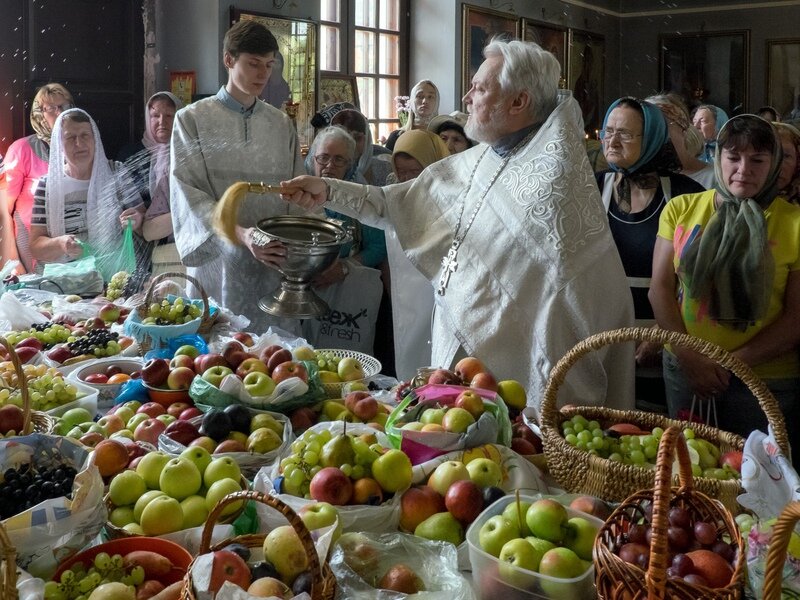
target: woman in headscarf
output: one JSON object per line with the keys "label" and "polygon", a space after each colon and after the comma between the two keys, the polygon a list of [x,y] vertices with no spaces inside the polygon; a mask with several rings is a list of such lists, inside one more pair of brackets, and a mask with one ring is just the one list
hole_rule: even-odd
{"label": "woman in headscarf", "polygon": [[[772,125],[755,115],[740,115],[729,120],[718,135],[715,164],[718,189],[674,198],[662,213],[653,264],[653,277],[649,297],[659,325],[663,329],[685,333],[716,343],[749,365],[771,390],[782,410],[796,459],[800,448],[800,356],[797,351],[800,339],[800,209],[777,194],[777,183],[782,161],[781,142]],[[714,400],[719,428],[745,436],[755,429],[766,431],[767,420],[750,390],[737,378],[710,359],[685,348],[674,347],[664,351],[664,373],[670,417],[691,408],[694,398]]]}
{"label": "woman in headscarf", "polygon": [[19,259],[23,268],[19,271],[33,271],[35,262],[29,247],[31,219],[35,191],[40,177],[47,173],[50,148],[51,133],[57,117],[64,111],[74,107],[73,97],[65,87],[55,82],[42,86],[36,93],[30,115],[30,123],[35,133],[12,143],[5,158],[5,175],[7,187],[7,209],[13,223],[14,237],[16,244],[8,243],[8,256],[4,250],[3,259]]}
{"label": "woman in headscarf", "polygon": [[704,140],[704,147],[699,157],[703,162],[710,163],[714,162],[717,136],[723,126],[728,120],[728,116],[723,109],[713,105],[701,105],[695,111],[693,117],[693,124],[700,132]]}
{"label": "woman in headscarf", "polygon": [[[677,172],[680,163],[670,140],[667,123],[659,108],[648,102],[630,98],[623,98],[612,103],[607,112],[600,132],[604,155],[611,169],[595,174],[608,215],[609,226],[624,267],[634,304],[636,322],[638,326],[649,327],[655,325],[654,317],[647,296],[650,281],[654,246],[658,229],[658,218],[671,198],[681,194],[699,192],[704,189],[700,184]],[[664,406],[663,384],[658,366],[660,345],[644,342],[637,346],[636,398],[657,407]]]}
{"label": "woman in headscarf", "polygon": [[32,218],[30,249],[37,263],[37,271],[47,263],[69,262],[81,256],[87,243],[98,260],[100,270],[106,280],[112,275],[107,267],[120,249],[122,231],[131,219],[135,233],[140,231],[144,215],[144,205],[138,191],[131,181],[119,173],[120,164],[107,160],[96,124],[87,113],[79,109],[70,109],[60,114],[53,128],[48,173],[40,179],[35,194]]}
{"label": "woman in headscarf", "polygon": [[407,131],[418,129],[426,129],[431,119],[438,114],[440,99],[440,94],[438,89],[431,80],[420,80],[412,89],[409,96],[409,107],[408,119],[404,126],[390,133],[385,145],[389,149],[393,151],[397,138]]}
{"label": "woman in headscarf", "polygon": [[[434,303],[433,291],[430,281],[418,271],[406,256],[393,229],[387,229],[385,233],[388,258],[396,374],[399,379],[407,380],[415,376],[418,367],[429,366],[431,358],[431,319]],[[447,147],[440,137],[427,130],[414,130],[406,133],[398,139],[392,156],[395,180],[400,183],[414,179],[428,166],[449,155]]]}
{"label": "woman in headscarf", "polygon": [[780,194],[793,204],[800,205],[800,131],[795,127],[786,123],[772,122],[780,137],[783,155],[783,159],[777,185]]}
{"label": "woman in headscarf", "polygon": [[460,111],[454,111],[448,115],[438,115],[431,120],[428,126],[428,130],[438,135],[445,143],[451,155],[461,152],[474,146],[475,142],[468,138],[465,132],[464,127],[467,121],[468,115]]}
{"label": "woman in headscarf", "polygon": [[387,177],[391,172],[390,153],[386,148],[372,144],[372,136],[368,121],[360,111],[352,109],[344,109],[335,114],[331,120],[331,125],[342,127],[352,136],[356,144],[356,161],[353,163],[346,179],[371,185],[385,186]]}

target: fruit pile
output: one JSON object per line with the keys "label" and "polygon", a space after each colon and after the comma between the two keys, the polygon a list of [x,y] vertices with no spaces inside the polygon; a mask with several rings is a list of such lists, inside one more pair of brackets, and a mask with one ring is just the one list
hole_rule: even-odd
{"label": "fruit pile", "polygon": [[[689,510],[680,506],[674,506],[669,510],[667,536],[669,557],[667,577],[671,579],[681,579],[687,583],[714,588],[724,588],[730,583],[737,558],[736,548],[727,534],[722,534],[716,523],[701,520]],[[649,563],[650,543],[653,533],[651,527],[652,505],[648,504],[644,509],[645,515],[639,522],[632,523],[626,533],[621,533],[612,542],[609,548],[624,561],[646,570]]]}
{"label": "fruit pile", "polygon": [[66,464],[61,464],[52,468],[43,468],[39,469],[29,463],[17,467],[7,469],[3,474],[3,479],[0,485],[0,519],[6,519],[32,507],[45,500],[71,495],[76,469]]}
{"label": "fruit pile", "polygon": [[11,345],[15,347],[24,347],[31,344],[30,338],[40,341],[40,345],[38,349],[48,349],[61,342],[66,342],[72,334],[70,329],[66,326],[62,324],[49,322],[33,324],[28,330],[20,331],[11,331],[5,334],[6,338]]}
{"label": "fruit pile", "polygon": [[342,401],[330,400],[325,401],[322,405],[320,416],[320,420],[355,422],[365,423],[377,429],[382,430],[391,411],[390,407],[376,400],[368,391],[354,391],[348,393]]}
{"label": "fruit pile", "polygon": [[[474,389],[466,389],[457,395],[453,405],[441,406],[437,404],[423,410],[419,416],[419,420],[411,421],[400,419],[394,423],[402,429],[426,432],[440,432],[465,433],[471,425],[475,423],[486,410],[483,398]],[[416,410],[411,414],[417,414]]]}
{"label": "fruit pile", "polygon": [[[613,461],[653,469],[655,464],[659,442],[664,431],[661,427],[655,427],[650,431],[641,430],[638,426],[626,423],[617,423],[604,430],[598,421],[587,419],[581,415],[576,415],[560,424],[565,441],[574,447]],[[706,440],[696,437],[693,429],[687,427],[683,432],[689,448],[693,475],[723,480],[740,478],[741,460],[742,452],[733,451],[722,454],[718,447]]]}
{"label": "fruit pile", "polygon": [[119,333],[103,328],[89,330],[86,335],[76,339],[67,343],[67,347],[73,356],[77,356],[91,354],[98,358],[109,356],[113,356],[121,352],[121,347],[118,341]]}
{"label": "fruit pile", "polygon": [[[35,365],[25,364],[23,368],[28,387],[31,407],[32,410],[43,411],[48,411],[78,399],[79,395],[78,390],[75,385],[66,380],[58,370],[45,364]],[[0,405],[9,404],[22,407],[23,402],[17,374],[11,361],[0,362]]]}
{"label": "fruit pile", "polygon": [[146,317],[142,320],[142,324],[168,325],[183,324],[200,317],[203,311],[198,305],[181,297],[177,297],[172,301],[165,299],[160,302],[154,302],[149,305]]}
{"label": "fruit pile", "polygon": [[338,357],[335,352],[327,351],[321,351],[315,350],[311,359],[316,361],[319,371],[320,380],[324,383],[338,383],[363,379],[365,376],[363,365],[356,358],[350,357]]}
{"label": "fruit pile", "polygon": [[129,273],[121,270],[113,275],[107,286],[106,293],[106,297],[110,300],[115,300],[123,295],[127,283],[130,277]]}

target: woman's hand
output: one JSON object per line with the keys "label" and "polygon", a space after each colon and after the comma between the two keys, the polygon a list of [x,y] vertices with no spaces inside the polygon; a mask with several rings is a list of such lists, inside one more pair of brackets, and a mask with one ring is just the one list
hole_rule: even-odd
{"label": "woman's hand", "polygon": [[644,342],[638,343],[635,353],[636,364],[645,367],[653,367],[661,365],[661,352],[663,347],[660,343],[649,342]]}
{"label": "woman's hand", "polygon": [[344,280],[346,277],[344,262],[338,259],[322,272],[315,276],[311,283],[313,287],[320,288],[324,288]]}
{"label": "woman's hand", "polygon": [[278,270],[285,260],[286,256],[286,248],[280,241],[270,240],[263,246],[258,238],[256,228],[237,228],[237,232],[240,236],[241,241],[258,261],[271,268]]}
{"label": "woman's hand", "polygon": [[328,186],[321,178],[309,176],[299,176],[287,181],[280,182],[282,190],[281,194],[281,198],[309,210],[319,207],[327,200],[328,190]]}
{"label": "woman's hand", "polygon": [[56,238],[63,253],[71,258],[75,258],[81,255],[83,251],[83,249],[77,237],[73,235],[63,235]]}
{"label": "woman's hand", "polygon": [[129,208],[122,212],[119,217],[120,224],[122,229],[126,228],[129,220],[133,221],[133,230],[137,232],[141,230],[142,224],[144,220],[144,213],[137,208]]}
{"label": "woman's hand", "polygon": [[696,395],[701,398],[709,398],[726,391],[730,383],[730,373],[711,359],[691,350],[675,348],[675,353],[679,361],[682,371]]}

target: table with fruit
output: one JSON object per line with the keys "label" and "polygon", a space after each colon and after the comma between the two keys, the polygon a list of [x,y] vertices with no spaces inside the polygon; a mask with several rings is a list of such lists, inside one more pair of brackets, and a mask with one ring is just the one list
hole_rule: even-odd
{"label": "table with fruit", "polygon": [[[542,442],[524,414],[526,391],[513,379],[497,381],[476,357],[468,357],[450,369],[426,371],[428,384],[453,387],[454,400],[415,411],[413,421],[397,410],[399,400],[411,389],[404,384],[385,391],[369,384],[359,360],[254,333],[226,331],[211,338],[206,353],[188,343],[165,355],[123,363],[121,354],[136,343],[120,329],[130,307],[120,298],[97,303],[97,317],[78,321],[57,315],[42,323],[3,334],[23,364],[33,410],[49,413],[57,422],[47,436],[61,436],[92,451],[85,465],[39,469],[35,463],[6,465],[0,485],[0,517],[5,522],[57,496],[71,499],[75,475],[95,468],[104,482],[107,514],[95,527],[98,537],[68,567],[42,574],[41,598],[95,600],[106,598],[178,598],[191,559],[199,571],[189,575],[192,591],[229,599],[231,585],[247,590],[250,597],[290,598],[311,590],[311,563],[294,528],[256,516],[242,502],[227,507],[220,524],[228,538],[235,533],[263,534],[263,544],[230,543],[212,551],[203,561],[196,556],[199,532],[220,499],[254,485],[292,507],[316,539],[326,531],[334,542],[329,557],[339,585],[350,591],[353,583],[410,594],[425,589],[436,591],[437,581],[411,552],[380,556],[389,536],[405,536],[423,552],[426,544],[453,544],[458,560],[439,569],[460,585],[461,598],[496,598],[512,592],[523,598],[594,597],[592,549],[596,533],[613,508],[601,498],[561,492],[533,463],[541,466]],[[730,541],[694,515],[672,510],[669,515],[670,561],[668,576],[710,588],[726,586],[725,575],[735,561]],[[587,419],[578,414],[560,424],[563,438],[574,447],[601,458],[651,470],[663,430]],[[284,380],[308,380],[310,370],[323,384],[341,384],[341,397],[321,398],[290,410],[242,401],[223,406],[195,406],[189,391],[196,379],[223,390],[226,378],[236,378],[249,399],[269,399]],[[694,475],[725,479],[738,477],[742,453],[723,453],[689,429],[685,430]],[[7,356],[0,358],[0,433],[12,440],[21,429],[22,417],[19,376]],[[63,371],[77,364],[101,365],[78,383],[100,392],[119,394],[141,384],[144,396],[102,410],[73,405],[83,393]],[[491,402],[502,403],[512,437],[505,444],[484,440],[476,447],[459,446],[486,419]],[[643,569],[648,565],[650,519],[645,515],[616,545],[620,558]],[[176,300],[156,303],[148,309],[155,324],[195,318],[186,308],[196,304]],[[399,437],[416,445],[394,444],[384,430],[388,420]],[[161,545],[142,548],[137,542],[157,537]]]}

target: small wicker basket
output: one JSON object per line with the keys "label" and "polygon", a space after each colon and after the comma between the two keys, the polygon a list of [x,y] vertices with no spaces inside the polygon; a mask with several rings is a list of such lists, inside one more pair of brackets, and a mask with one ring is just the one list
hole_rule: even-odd
{"label": "small wicker basket", "polygon": [[[288,506],[276,497],[254,491],[244,491],[228,495],[218,502],[210,514],[204,528],[197,556],[213,551],[221,550],[234,543],[253,548],[262,547],[266,534],[253,534],[237,536],[224,540],[211,547],[210,543],[214,527],[223,509],[227,504],[243,500],[252,500],[266,505],[276,510],[286,517],[289,523],[297,533],[309,557],[309,565],[312,578],[310,595],[312,600],[333,600],[336,592],[336,580],[327,562],[320,562],[312,537],[301,518]],[[181,593],[181,600],[197,600],[192,581],[192,565],[189,566]]]}
{"label": "small wicker basket", "polygon": [[[595,582],[600,600],[634,599],[662,600],[666,598],[673,600],[736,600],[742,597],[745,557],[743,540],[731,513],[719,503],[693,488],[690,459],[682,430],[674,425],[665,431],[660,442],[657,457],[655,487],[632,494],[615,510],[598,533],[594,546]],[[737,548],[734,568],[730,582],[726,587],[714,589],[690,584],[680,579],[668,579],[666,574],[669,554],[667,534],[669,509],[678,506],[690,514],[692,523],[700,520],[713,524],[720,535],[727,537]],[[646,514],[644,508],[652,503],[651,540],[648,568],[646,572],[638,566],[623,561],[612,549],[620,536],[626,533],[630,526]],[[680,487],[671,487],[673,462],[676,454],[679,466]]]}
{"label": "small wicker basket", "polygon": [[773,527],[767,556],[761,600],[778,600],[782,598],[794,598],[798,593],[794,590],[782,590],[783,569],[791,536],[800,517],[800,502],[795,501],[786,505]]}
{"label": "small wicker basket", "polygon": [[22,410],[23,408],[24,422],[22,430],[17,435],[26,435],[34,432],[39,433],[50,433],[54,430],[57,420],[43,412],[31,410],[30,401],[30,396],[26,378],[22,364],[18,356],[13,347],[4,337],[0,336],[0,344],[5,348],[14,367],[16,374],[23,403]]}
{"label": "small wicker basket", "polygon": [[[773,429],[776,440],[787,456],[788,443],[784,420],[779,406],[767,387],[745,364],[721,348],[709,342],[683,334],[646,328],[627,328],[596,334],[574,346],[554,367],[548,380],[541,406],[541,426],[544,450],[550,472],[567,491],[594,495],[610,501],[620,501],[638,490],[653,487],[654,473],[650,470],[605,459],[572,446],[563,438],[560,427],[561,423],[577,414],[599,421],[603,428],[615,423],[628,422],[650,430],[657,426],[665,429],[670,426],[691,427],[696,436],[716,444],[722,452],[744,449],[744,439],[740,436],[706,425],[675,420],[653,413],[637,411],[623,411],[594,406],[557,409],[557,396],[570,368],[584,355],[610,344],[641,340],[663,344],[674,344],[689,348],[715,361],[732,372],[743,381],[754,394]],[[738,512],[737,496],[743,492],[739,480],[722,480],[699,477],[694,480],[697,489],[719,500],[730,510]]]}
{"label": "small wicker basket", "polygon": [[[322,352],[329,353],[340,359],[345,358],[354,358],[363,366],[365,378],[370,377],[379,373],[382,367],[381,363],[375,358],[367,354],[356,351],[344,349],[318,349],[317,352]],[[322,383],[324,389],[328,397],[332,399],[341,398],[343,388],[346,384],[352,382],[336,382],[334,383]]]}
{"label": "small wicker basket", "polygon": [[17,600],[19,597],[16,586],[17,578],[16,551],[2,523],[0,523],[0,559],[3,563],[0,566],[0,597],[4,600]]}

